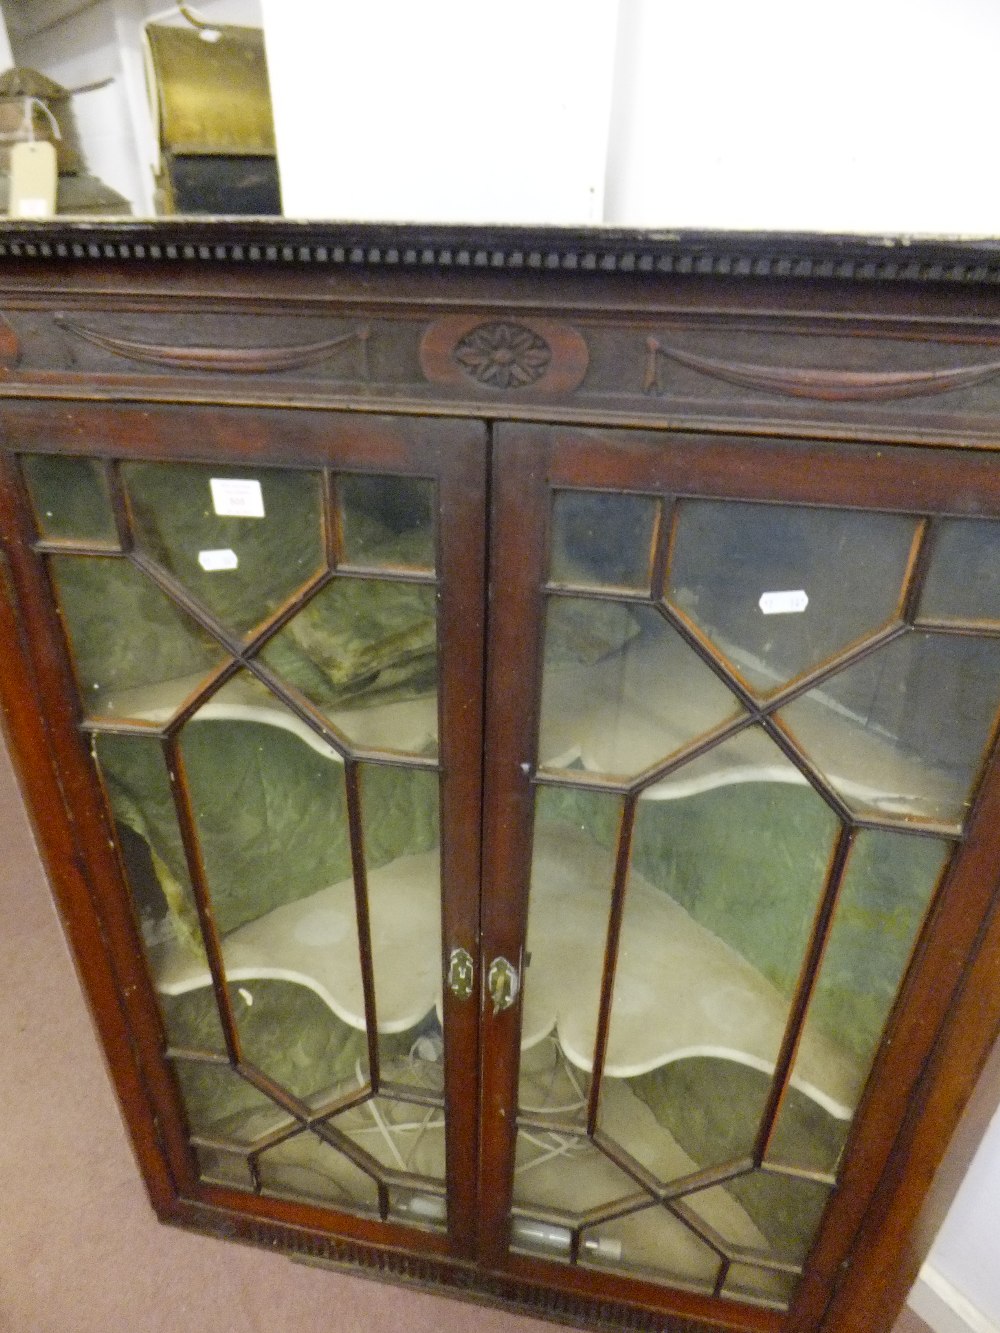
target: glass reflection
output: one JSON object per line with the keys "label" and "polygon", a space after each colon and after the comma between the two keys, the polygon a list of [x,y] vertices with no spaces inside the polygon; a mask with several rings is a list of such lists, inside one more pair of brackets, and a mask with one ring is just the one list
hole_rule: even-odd
{"label": "glass reflection", "polygon": [[563,491],[555,494],[553,503],[550,581],[562,584],[647,591],[650,585],[659,503],[654,497],[601,492]]}
{"label": "glass reflection", "polygon": [[121,474],[128,495],[137,544],[228,628],[244,633],[261,622],[325,565],[320,477],[308,472],[184,464],[123,464]]}
{"label": "glass reflection", "polygon": [[972,798],[972,790],[1000,702],[1000,640],[914,631],[888,643],[780,710],[777,716],[848,805],[859,814],[903,822],[921,820],[958,828],[963,824]]}
{"label": "glass reflection", "polygon": [[1000,522],[974,519],[943,519],[938,524],[920,606],[920,617],[941,621],[1000,621]]}
{"label": "glass reflection", "polygon": [[917,519],[896,515],[781,505],[691,500],[679,504],[668,576],[668,600],[701,629],[758,694],[767,694],[890,622],[897,613],[917,534]]}
{"label": "glass reflection", "polygon": [[33,506],[40,535],[46,539],[61,539],[79,542],[117,545],[117,532],[102,464],[99,460],[49,455],[29,455],[22,458],[22,468]]}
{"label": "glass reflection", "polygon": [[72,651],[82,707],[89,717],[104,716],[143,721],[170,716],[207,674],[225,660],[226,653],[203,629],[125,558],[110,557],[51,556],[49,565]]}
{"label": "glass reflection", "polygon": [[402,476],[341,474],[336,481],[342,529],[343,556],[346,563],[357,566],[391,568],[431,572],[435,567],[435,487],[432,481]]}
{"label": "glass reflection", "polygon": [[546,622],[539,750],[540,766],[550,769],[581,768],[610,778],[640,773],[728,720],[735,719],[743,709],[731,692],[654,608],[609,601],[554,596],[549,599]]}

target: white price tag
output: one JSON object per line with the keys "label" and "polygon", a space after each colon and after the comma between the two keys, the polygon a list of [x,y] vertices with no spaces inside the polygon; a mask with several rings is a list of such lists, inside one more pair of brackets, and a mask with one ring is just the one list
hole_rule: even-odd
{"label": "white price tag", "polygon": [[764,615],[787,614],[803,613],[808,608],[809,600],[807,593],[803,590],[783,590],[763,593],[759,600],[759,608]]}
{"label": "white price tag", "polygon": [[223,478],[211,478],[210,485],[216,515],[249,518],[263,518],[265,514],[261,485],[260,481]]}
{"label": "white price tag", "polygon": [[40,197],[23,197],[16,201],[15,215],[26,218],[43,218],[51,215],[47,200]]}
{"label": "white price tag", "polygon": [[238,566],[238,557],[232,549],[218,549],[216,550],[205,550],[198,553],[198,564],[207,572],[211,572],[223,570],[235,570]]}

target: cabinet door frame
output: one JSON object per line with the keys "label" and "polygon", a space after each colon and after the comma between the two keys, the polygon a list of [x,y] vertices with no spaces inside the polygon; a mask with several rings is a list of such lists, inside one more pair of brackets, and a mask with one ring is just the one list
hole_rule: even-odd
{"label": "cabinet door frame", "polygon": [[[483,900],[483,970],[497,954],[523,962],[530,870],[535,752],[541,673],[541,635],[552,491],[560,487],[685,495],[957,516],[1000,517],[1000,476],[995,455],[941,447],[897,446],[512,423],[497,428],[495,437],[487,707]],[[1000,763],[995,736],[960,852],[932,910],[933,930],[925,930],[914,954],[852,1130],[841,1179],[808,1260],[805,1276],[787,1315],[667,1290],[652,1284],[507,1252],[517,1097],[519,1006],[495,1016],[484,996],[481,1138],[485,1249],[490,1263],[522,1278],[741,1328],[847,1329],[863,1318],[847,1299],[843,1274],[855,1263],[872,1271],[900,1271],[907,1238],[894,1228],[876,1229],[873,1209],[912,1221],[917,1204],[898,1174],[913,1132],[906,1113],[928,1092],[927,1068],[948,1032],[949,1013],[975,960],[980,929],[994,921],[1000,844]],[[949,1129],[942,1129],[933,1148],[940,1159]],[[994,979],[989,1004],[1000,1013],[1000,994]]]}
{"label": "cabinet door frame", "polygon": [[59,543],[39,542],[16,458],[19,453],[71,454],[99,459],[208,463],[431,477],[437,485],[439,716],[442,840],[442,980],[450,951],[459,946],[478,956],[486,466],[486,429],[480,422],[382,416],[315,410],[55,401],[6,404],[0,464],[0,569],[6,589],[0,648],[0,693],[9,735],[35,815],[36,833],[99,1031],[154,1207],[160,1216],[195,1224],[222,1211],[374,1245],[467,1260],[474,1252],[477,1214],[476,1097],[469,1085],[479,1064],[476,1004],[444,992],[449,1224],[448,1235],[314,1206],[248,1195],[197,1181],[185,1135],[177,1085],[162,1056],[165,1038],[106,809],[76,706],[77,689],[41,553]]}

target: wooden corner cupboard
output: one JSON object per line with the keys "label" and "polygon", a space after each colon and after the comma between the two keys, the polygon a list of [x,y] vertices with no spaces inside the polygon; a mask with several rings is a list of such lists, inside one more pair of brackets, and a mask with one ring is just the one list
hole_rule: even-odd
{"label": "wooden corner cupboard", "polygon": [[34,825],[155,1210],[164,1221],[592,1327],[684,1333],[877,1333],[891,1326],[964,1155],[951,1144],[1000,1024],[1000,765],[994,755],[1000,688],[1000,245],[873,239],[174,223],[7,228],[0,237],[0,701]]}

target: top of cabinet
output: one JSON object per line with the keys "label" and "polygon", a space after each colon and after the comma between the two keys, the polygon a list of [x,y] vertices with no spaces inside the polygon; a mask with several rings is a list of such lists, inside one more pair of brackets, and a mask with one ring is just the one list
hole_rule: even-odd
{"label": "top of cabinet", "polygon": [[92,222],[59,219],[48,222],[6,222],[0,229],[0,261],[128,261],[234,265],[319,266],[437,270],[540,271],[699,275],[715,277],[824,279],[972,285],[1000,283],[1000,238],[954,238],[896,235],[842,235],[806,233],[545,228],[541,227],[297,222],[284,220],[177,220]]}

